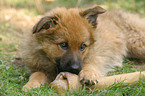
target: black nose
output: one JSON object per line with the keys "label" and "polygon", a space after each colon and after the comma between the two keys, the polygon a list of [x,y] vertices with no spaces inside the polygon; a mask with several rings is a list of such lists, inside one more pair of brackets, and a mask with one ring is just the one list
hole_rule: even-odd
{"label": "black nose", "polygon": [[71,66],[70,67],[69,69],[71,70],[69,70],[70,72],[78,75],[81,70],[81,66],[75,64]]}

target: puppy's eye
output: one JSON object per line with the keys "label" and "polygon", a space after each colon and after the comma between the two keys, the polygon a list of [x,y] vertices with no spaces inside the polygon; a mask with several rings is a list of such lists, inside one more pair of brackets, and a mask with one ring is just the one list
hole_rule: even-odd
{"label": "puppy's eye", "polygon": [[67,47],[69,47],[67,42],[61,42],[63,43],[59,43],[59,46],[63,49],[65,50],[69,48]]}
{"label": "puppy's eye", "polygon": [[83,51],[87,46],[87,45],[83,43],[80,47],[80,50]]}

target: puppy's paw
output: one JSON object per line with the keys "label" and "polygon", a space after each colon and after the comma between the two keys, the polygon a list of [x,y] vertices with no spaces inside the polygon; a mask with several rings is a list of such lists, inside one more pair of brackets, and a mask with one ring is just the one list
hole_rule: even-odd
{"label": "puppy's paw", "polygon": [[41,83],[36,81],[30,81],[26,83],[27,84],[23,86],[22,91],[26,91],[25,92],[33,88],[40,88],[41,87]]}
{"label": "puppy's paw", "polygon": [[82,84],[89,85],[90,86],[95,85],[99,82],[97,81],[98,75],[96,73],[91,70],[81,70],[81,72],[79,74],[80,80]]}

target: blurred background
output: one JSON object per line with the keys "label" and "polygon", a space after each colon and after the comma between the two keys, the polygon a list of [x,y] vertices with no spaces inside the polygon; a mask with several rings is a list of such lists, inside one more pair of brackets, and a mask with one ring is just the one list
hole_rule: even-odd
{"label": "blurred background", "polygon": [[73,7],[78,7],[83,8],[94,5],[94,4],[101,5],[107,8],[108,9],[119,9],[128,10],[128,11],[136,13],[136,12],[141,14],[145,14],[145,1],[143,0],[2,0],[0,1],[0,5],[1,7],[10,8],[21,9],[25,9],[25,11],[32,11],[36,13],[34,14],[42,14],[49,11],[51,9],[57,7],[64,7],[68,8]]}

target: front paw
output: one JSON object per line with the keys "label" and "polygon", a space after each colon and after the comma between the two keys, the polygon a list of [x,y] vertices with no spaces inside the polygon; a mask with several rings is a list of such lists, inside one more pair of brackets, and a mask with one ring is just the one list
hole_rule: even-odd
{"label": "front paw", "polygon": [[36,81],[30,81],[26,83],[27,84],[23,86],[22,91],[26,91],[25,92],[33,88],[40,88],[41,87],[41,83]]}
{"label": "front paw", "polygon": [[99,77],[94,71],[90,70],[83,70],[79,73],[80,81],[81,83],[86,85],[93,86],[91,85],[96,85],[98,83],[97,78]]}

